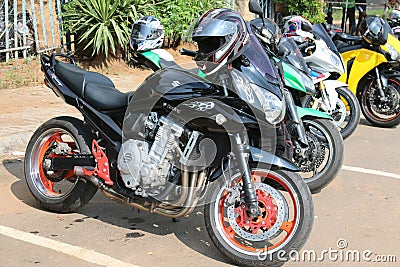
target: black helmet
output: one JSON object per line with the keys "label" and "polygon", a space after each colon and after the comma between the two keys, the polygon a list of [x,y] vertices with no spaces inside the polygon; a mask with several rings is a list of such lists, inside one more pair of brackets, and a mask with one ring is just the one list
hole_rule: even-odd
{"label": "black helmet", "polygon": [[376,16],[370,15],[372,16],[367,16],[362,22],[359,29],[360,33],[365,41],[372,45],[377,46],[386,44],[388,37],[388,26],[386,21]]}
{"label": "black helmet", "polygon": [[241,55],[244,50],[245,45],[249,42],[249,34],[244,21],[240,14],[232,10],[220,8],[222,9],[213,9],[205,13],[196,23],[193,30],[192,39],[198,44],[198,52],[194,59],[203,72],[207,75],[215,72],[227,63],[230,63],[240,55]]}
{"label": "black helmet", "polygon": [[145,16],[138,19],[133,25],[130,37],[130,47],[135,51],[145,51],[159,48],[163,45],[164,35],[164,29],[159,20],[152,16]]}

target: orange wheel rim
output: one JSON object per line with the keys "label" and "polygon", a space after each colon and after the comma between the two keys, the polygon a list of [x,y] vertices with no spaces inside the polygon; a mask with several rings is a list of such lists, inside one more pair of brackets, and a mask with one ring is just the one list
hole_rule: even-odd
{"label": "orange wheel rim", "polygon": [[[287,185],[277,176],[265,171],[254,171],[251,173],[253,181],[257,181],[259,177],[265,177],[266,179],[270,179],[279,183],[288,193],[293,204],[293,219],[289,221],[283,221],[280,226],[279,229],[285,236],[274,244],[273,245],[257,248],[242,244],[237,238],[238,236],[234,228],[226,220],[224,212],[225,206],[224,204],[229,194],[226,190],[221,198],[218,206],[219,210],[218,212],[220,225],[221,225],[225,235],[228,240],[237,247],[249,252],[261,252],[270,251],[277,248],[285,242],[291,235],[295,227],[298,214],[297,209],[297,205],[293,193]],[[264,217],[260,218],[256,218],[254,221],[247,224],[243,224],[242,218],[245,217],[243,212],[236,217],[241,221],[239,225],[245,226],[250,225],[257,225],[264,220],[266,224],[269,222],[264,219],[271,219],[271,223],[273,223],[273,213],[264,215]],[[264,207],[272,203],[270,198],[271,196],[266,197],[265,193],[261,193],[260,190],[257,190],[257,197],[262,200],[259,203],[259,207],[261,202]],[[235,208],[235,215],[238,210],[240,208]],[[238,178],[239,182],[242,178]]]}
{"label": "orange wheel rim", "polygon": [[66,129],[55,127],[43,131],[35,139],[29,152],[27,151],[25,166],[26,170],[25,176],[28,183],[37,193],[47,198],[59,199],[71,193],[75,187],[79,180],[80,179],[71,179],[77,176],[73,174],[73,170],[53,170],[51,162],[52,158],[67,157],[71,154],[78,153],[81,149],[74,135]]}
{"label": "orange wheel rim", "polygon": [[61,133],[56,133],[47,140],[45,142],[40,150],[39,158],[38,162],[39,166],[38,165],[39,170],[40,178],[42,182],[46,189],[50,192],[54,194],[58,194],[54,190],[54,182],[50,181],[47,177],[44,170],[43,166],[43,162],[46,158],[46,154],[51,146],[54,142],[62,142],[61,135]]}

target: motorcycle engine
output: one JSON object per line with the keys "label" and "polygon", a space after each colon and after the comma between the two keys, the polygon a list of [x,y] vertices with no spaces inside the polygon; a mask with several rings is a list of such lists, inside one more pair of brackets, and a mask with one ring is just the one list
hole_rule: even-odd
{"label": "motorcycle engine", "polygon": [[185,129],[170,118],[162,117],[158,120],[156,112],[152,114],[145,122],[146,130],[146,138],[154,140],[151,145],[148,141],[129,139],[123,143],[118,158],[118,166],[123,180],[126,187],[135,190],[135,194],[143,196],[155,195],[160,193],[163,186],[165,186],[169,174],[173,169],[174,163],[178,157],[177,152],[179,149],[179,139]]}

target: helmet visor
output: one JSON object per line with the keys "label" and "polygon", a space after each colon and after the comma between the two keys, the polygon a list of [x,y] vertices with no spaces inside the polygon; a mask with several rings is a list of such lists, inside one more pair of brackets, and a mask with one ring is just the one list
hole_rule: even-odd
{"label": "helmet visor", "polygon": [[145,25],[138,24],[134,24],[132,29],[131,38],[133,38],[139,40],[152,40],[156,39],[161,36],[160,35],[159,30],[152,27],[149,27]]}
{"label": "helmet visor", "polygon": [[196,26],[198,27],[193,27],[192,38],[194,39],[198,37],[206,37],[210,36],[217,37],[221,37],[233,34],[237,31],[237,24],[234,23],[230,21],[226,21],[213,18],[205,18]]}
{"label": "helmet visor", "polygon": [[389,19],[398,19],[400,16],[400,12],[396,11],[398,10],[392,10],[394,11],[390,12],[389,17]]}
{"label": "helmet visor", "polygon": [[379,19],[377,19],[373,20],[368,26],[368,30],[374,35],[378,35],[381,31],[382,29],[382,25],[379,20]]}

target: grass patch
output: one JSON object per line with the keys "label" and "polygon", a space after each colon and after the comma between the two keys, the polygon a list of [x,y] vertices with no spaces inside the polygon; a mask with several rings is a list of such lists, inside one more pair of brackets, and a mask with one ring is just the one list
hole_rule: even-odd
{"label": "grass patch", "polygon": [[12,60],[6,63],[2,62],[0,65],[0,89],[8,89],[21,87],[26,86],[34,86],[39,84],[40,78],[42,74],[40,70],[40,61],[36,58],[31,57],[24,59]]}

